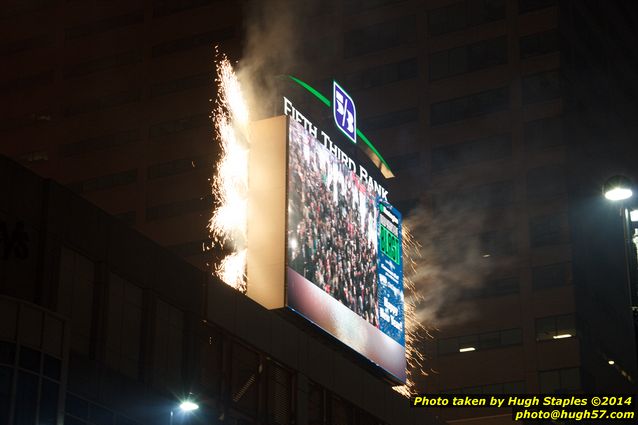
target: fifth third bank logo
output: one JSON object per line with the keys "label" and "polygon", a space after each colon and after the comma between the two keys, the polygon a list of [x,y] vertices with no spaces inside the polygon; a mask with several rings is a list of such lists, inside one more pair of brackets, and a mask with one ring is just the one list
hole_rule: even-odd
{"label": "fifth third bank logo", "polygon": [[336,81],[333,81],[333,114],[336,126],[354,143],[356,143],[356,109],[352,98],[346,93],[344,89],[339,86]]}

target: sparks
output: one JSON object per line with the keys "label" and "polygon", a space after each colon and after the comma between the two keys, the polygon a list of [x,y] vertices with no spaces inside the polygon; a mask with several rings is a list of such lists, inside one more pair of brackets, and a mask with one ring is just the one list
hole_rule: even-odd
{"label": "sparks", "polygon": [[418,256],[420,245],[414,238],[404,223],[402,236],[404,269],[407,265],[410,269],[404,271],[404,282],[405,300],[404,311],[406,360],[407,364],[407,379],[404,385],[392,387],[395,391],[407,398],[415,395],[417,391],[417,385],[415,378],[420,375],[427,375],[423,369],[425,358],[419,350],[419,345],[429,333],[425,326],[419,320],[416,312],[418,303],[422,301],[422,297],[416,290],[415,282],[409,277],[414,274],[416,265],[415,256]]}
{"label": "sparks", "polygon": [[214,126],[221,145],[221,153],[212,182],[212,191],[216,204],[208,226],[212,241],[222,247],[229,247],[232,251],[214,268],[214,272],[222,281],[244,293],[246,292],[246,233],[248,177],[248,152],[249,140],[248,129],[249,115],[247,106],[242,93],[239,81],[229,61],[225,56],[216,64],[218,93],[215,109],[213,113]]}

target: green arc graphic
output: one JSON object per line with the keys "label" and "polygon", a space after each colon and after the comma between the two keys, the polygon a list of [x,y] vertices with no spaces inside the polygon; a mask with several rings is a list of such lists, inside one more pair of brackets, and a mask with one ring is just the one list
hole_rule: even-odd
{"label": "green arc graphic", "polygon": [[[379,167],[386,178],[395,177],[388,164],[378,151],[366,136],[357,128],[356,132],[358,137],[362,140],[370,151],[371,152],[367,152],[377,167]],[[328,107],[331,107],[331,100],[326,97],[314,88],[305,82],[291,75],[287,75],[290,79],[298,84],[305,89]],[[372,156],[376,157],[376,160],[372,157]]]}

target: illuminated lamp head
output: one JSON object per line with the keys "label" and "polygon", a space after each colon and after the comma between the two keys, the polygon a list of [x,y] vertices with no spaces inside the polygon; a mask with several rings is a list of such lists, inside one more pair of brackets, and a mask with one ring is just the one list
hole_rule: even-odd
{"label": "illuminated lamp head", "polygon": [[607,180],[607,181],[603,186],[603,193],[606,199],[613,201],[619,201],[624,200],[630,198],[633,194],[631,187],[631,183],[627,177],[619,175],[616,175]]}

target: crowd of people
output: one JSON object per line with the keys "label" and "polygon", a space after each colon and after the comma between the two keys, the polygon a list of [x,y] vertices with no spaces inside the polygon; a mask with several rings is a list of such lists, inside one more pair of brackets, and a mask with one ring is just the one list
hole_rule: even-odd
{"label": "crowd of people", "polygon": [[300,126],[292,121],[289,138],[289,171],[288,250],[289,263],[292,268],[373,325],[378,327],[377,276],[377,234],[376,195],[367,189],[353,172]]}

